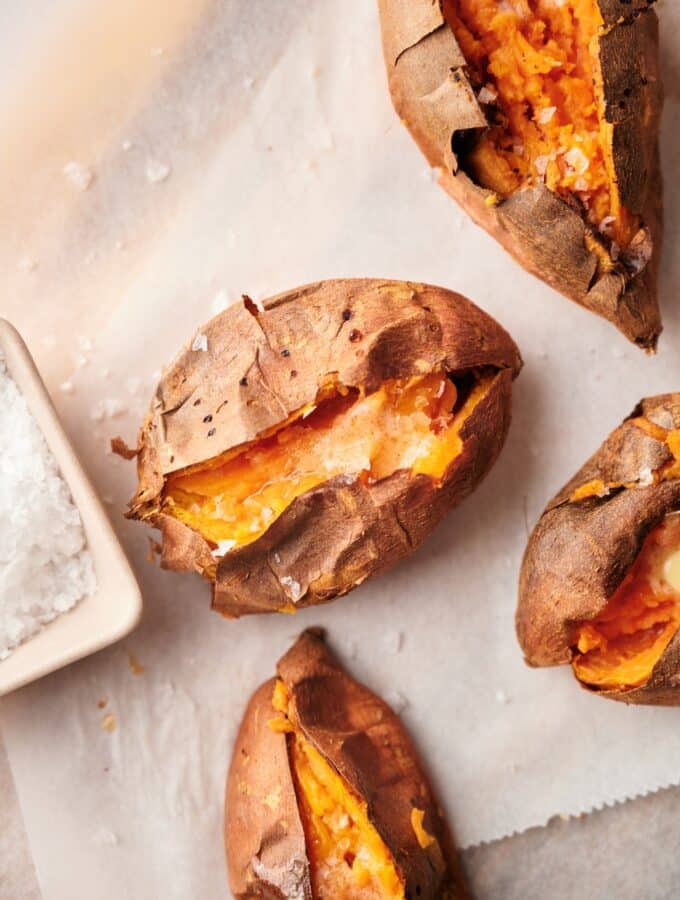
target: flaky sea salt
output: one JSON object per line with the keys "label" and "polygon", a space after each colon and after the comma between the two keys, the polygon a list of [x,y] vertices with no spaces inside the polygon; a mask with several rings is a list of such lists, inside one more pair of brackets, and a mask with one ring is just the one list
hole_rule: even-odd
{"label": "flaky sea salt", "polygon": [[94,179],[94,173],[88,166],[76,161],[70,161],[63,166],[63,173],[76,191],[83,192],[87,191],[91,185]]}
{"label": "flaky sea salt", "polygon": [[171,167],[167,164],[154,159],[148,159],[146,165],[146,177],[149,182],[154,184],[163,182],[171,175]]}
{"label": "flaky sea salt", "polygon": [[72,608],[95,590],[95,576],[91,556],[87,548],[81,519],[54,459],[18,388],[0,356],[0,526],[0,660],[6,658],[13,649],[39,632],[44,625]]}
{"label": "flaky sea salt", "polygon": [[301,584],[290,576],[283,576],[280,580],[291,600],[295,603],[299,600],[302,595]]}
{"label": "flaky sea salt", "polygon": [[208,339],[206,333],[198,333],[195,337],[192,344],[191,349],[196,352],[201,351],[206,352],[208,349]]}
{"label": "flaky sea salt", "polygon": [[477,96],[480,103],[484,104],[488,104],[493,103],[497,99],[498,95],[496,91],[491,87],[487,86],[483,86],[480,90]]}
{"label": "flaky sea salt", "polygon": [[227,554],[236,544],[235,540],[228,539],[226,540],[221,540],[217,542],[217,547],[212,552],[212,556],[215,558],[220,558]]}

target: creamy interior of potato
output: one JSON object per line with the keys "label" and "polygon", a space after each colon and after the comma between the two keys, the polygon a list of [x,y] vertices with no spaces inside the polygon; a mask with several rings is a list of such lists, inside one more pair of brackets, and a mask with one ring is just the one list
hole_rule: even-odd
{"label": "creamy interior of potato", "polygon": [[680,514],[674,512],[649,534],[634,565],[603,611],[596,619],[581,624],[577,631],[577,654],[572,662],[575,673],[583,683],[602,689],[626,689],[643,685],[649,678],[655,665],[680,627]]}
{"label": "creamy interior of potato", "polygon": [[[286,718],[282,721],[284,730],[289,731],[289,751],[306,842],[314,900],[404,900],[404,887],[390,852],[369,819],[366,803],[358,797],[341,776]],[[274,706],[285,714],[287,707],[286,688],[279,679],[274,692]]]}
{"label": "creamy interior of potato", "polygon": [[380,480],[403,468],[439,479],[462,449],[461,426],[489,387],[494,374],[481,374],[462,390],[442,371],[401,380],[389,380],[371,394],[335,385],[323,391],[316,402],[296,412],[291,418],[261,438],[190,469],[169,475],[164,492],[164,511],[175,516],[224,551],[250,543],[263,534],[296,497],[340,474],[368,482]]}
{"label": "creamy interior of potato", "polygon": [[444,11],[465,56],[480,100],[492,126],[460,155],[462,165],[476,182],[505,198],[524,187],[542,183],[559,195],[571,195],[580,199],[586,218],[605,236],[625,248],[640,225],[621,205],[617,189],[612,156],[612,126],[605,120],[602,81],[598,55],[598,34],[604,23],[596,0],[444,0]]}

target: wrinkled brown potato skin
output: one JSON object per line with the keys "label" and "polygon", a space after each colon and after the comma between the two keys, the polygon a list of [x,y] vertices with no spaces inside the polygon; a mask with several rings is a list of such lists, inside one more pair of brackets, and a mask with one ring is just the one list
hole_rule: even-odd
{"label": "wrinkled brown potato skin", "polygon": [[[639,554],[646,537],[669,513],[680,508],[680,478],[647,486],[636,484],[645,469],[655,470],[674,459],[666,444],[650,436],[629,421],[639,415],[667,430],[680,427],[680,393],[645,399],[546,507],[531,535],[522,564],[516,621],[518,638],[528,664],[536,667],[571,663],[572,657],[571,639],[573,625],[599,615]],[[600,695],[630,703],[680,706],[680,633],[674,637],[644,686],[631,690],[597,690]],[[634,486],[613,490],[609,496],[570,501],[571,494],[580,486],[599,479],[607,483],[623,482]]]}
{"label": "wrinkled brown potato skin", "polygon": [[[276,673],[286,685],[301,733],[359,795],[367,801],[371,821],[391,853],[405,884],[406,897],[423,900],[463,900],[467,897],[451,837],[416,750],[401,721],[385,702],[346,673],[326,646],[321,630],[306,630],[279,662]],[[311,899],[309,867],[286,747],[286,734],[275,733],[266,723],[277,714],[271,704],[274,679],[259,688],[247,708],[235,746],[227,782],[225,820],[225,842],[231,888],[237,898],[298,896],[284,886],[293,885]],[[442,851],[421,848],[410,823],[413,805],[425,811],[424,826],[437,840]],[[280,802],[274,809],[264,801],[278,785],[282,786]]]}
{"label": "wrinkled brown potato skin", "polygon": [[[334,478],[297,498],[260,538],[225,555],[217,566],[212,607],[229,618],[290,608],[290,600],[280,579],[288,575],[301,586],[297,609],[331,600],[413,552],[445,514],[475,488],[497,459],[509,426],[512,381],[522,367],[519,352],[509,335],[490,317],[457,293],[426,285],[364,279],[320,282],[274,297],[258,313],[250,302],[235,304],[205,326],[208,352],[186,350],[172,365],[157,388],[156,397],[140,433],[138,466],[139,489],[131,504],[131,515],[159,527],[163,536],[162,565],[209,575],[215,568],[210,545],[196,532],[161,510],[163,482],[169,473],[201,462],[255,438],[313,400],[332,372],[343,385],[376,389],[384,380],[443,370],[459,375],[480,368],[498,370],[491,387],[462,427],[463,448],[438,485],[431,477],[401,471],[370,485]],[[209,425],[202,422],[207,412],[213,417]]]}
{"label": "wrinkled brown potato skin", "polygon": [[614,123],[613,161],[622,201],[629,211],[640,216],[648,230],[653,249],[651,260],[639,275],[624,273],[622,268],[597,276],[597,256],[584,245],[586,226],[579,212],[541,185],[521,191],[495,206],[487,203],[491,192],[475,184],[459,166],[451,144],[456,133],[488,126],[466,74],[465,59],[437,0],[378,0],[389,85],[395,108],[431,165],[441,170],[440,185],[525,268],[569,298],[614,323],[631,341],[648,350],[654,349],[662,327],[657,298],[657,276],[662,237],[662,190],[658,134],[663,99],[658,58],[658,19],[647,1],[598,0],[603,17],[610,29],[599,41],[608,119]]}

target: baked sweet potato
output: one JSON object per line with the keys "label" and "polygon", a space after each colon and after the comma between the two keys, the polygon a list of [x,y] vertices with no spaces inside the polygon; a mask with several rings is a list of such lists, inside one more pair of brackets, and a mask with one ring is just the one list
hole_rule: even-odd
{"label": "baked sweet potato", "polygon": [[256,691],[247,709],[235,745],[227,783],[225,813],[225,842],[230,883],[235,898],[267,897],[294,900],[436,900],[455,900],[466,897],[450,835],[412,742],[397,715],[378,697],[346,673],[326,646],[321,631],[307,630],[279,662],[276,676]]}
{"label": "baked sweet potato", "polygon": [[680,705],[680,484],[680,394],[669,394],[645,399],[549,504],[530,537],[521,572],[517,624],[519,640],[529,665],[542,666],[570,663],[581,685],[604,696],[632,703]]}
{"label": "baked sweet potato", "polygon": [[413,551],[448,510],[471,492],[491,467],[503,444],[510,418],[511,384],[522,362],[510,336],[492,319],[460,295],[430,286],[373,280],[319,282],[272,298],[260,310],[247,297],[212,320],[164,375],[139,437],[139,488],[129,514],[161,528],[163,566],[198,571],[214,583],[213,607],[227,616],[295,609],[335,598]]}
{"label": "baked sweet potato", "polygon": [[650,0],[410,0],[379,0],[386,64],[394,106],[432,166],[441,169],[440,184],[527,269],[565,295],[614,323],[629,339],[644,348],[654,349],[661,327],[657,298],[657,271],[662,232],[662,194],[658,142],[662,95],[658,58],[658,21]]}

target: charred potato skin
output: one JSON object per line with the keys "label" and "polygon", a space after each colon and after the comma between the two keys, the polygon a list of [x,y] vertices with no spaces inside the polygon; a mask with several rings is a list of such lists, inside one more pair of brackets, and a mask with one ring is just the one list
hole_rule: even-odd
{"label": "charred potato skin", "polygon": [[[518,639],[529,666],[547,666],[571,663],[573,655],[571,646],[574,624],[598,616],[623,580],[638,555],[648,534],[670,513],[680,509],[680,479],[672,479],[645,486],[643,473],[657,470],[674,459],[666,444],[636,426],[632,420],[640,417],[667,430],[680,428],[680,393],[645,398],[546,507],[530,537],[521,568],[516,623]],[[599,695],[624,702],[657,705],[680,705],[680,633],[674,637],[645,684],[632,690],[596,690]],[[611,484],[623,483],[629,486],[614,489],[606,496],[573,501],[574,490],[596,479]]]}
{"label": "charred potato skin", "polygon": [[260,538],[225,555],[217,564],[212,607],[227,617],[289,609],[292,601],[280,579],[286,575],[301,587],[296,609],[324,602],[348,592],[371,574],[383,571],[417,547],[449,509],[472,491],[497,459],[509,426],[512,381],[522,367],[518,349],[502,327],[461,295],[428,285],[365,279],[320,282],[271,298],[260,310],[247,300],[228,309],[205,326],[208,352],[184,351],[166,373],[140,434],[138,466],[139,486],[129,514],[159,527],[163,536],[162,564],[168,568],[212,573],[216,569],[210,545],[197,533],[160,509],[164,478],[172,471],[196,464],[253,439],[314,399],[322,383],[332,374],[341,384],[375,389],[384,381],[443,369],[455,375],[490,367],[497,370],[493,383],[462,428],[463,449],[437,486],[430,477],[401,471],[370,486],[338,477],[297,498]]}
{"label": "charred potato skin", "polygon": [[[277,673],[287,687],[296,722],[303,736],[368,804],[369,818],[392,855],[403,880],[407,900],[465,900],[467,894],[452,839],[412,741],[397,715],[383,700],[352,678],[340,665],[326,645],[321,629],[308,629],[278,663]],[[225,836],[231,885],[237,897],[311,898],[309,864],[304,848],[304,840],[288,758],[279,751],[286,746],[286,734],[272,732],[266,722],[276,714],[271,704],[274,678],[257,691],[246,712],[236,744],[228,778],[225,823]],[[281,893],[268,893],[273,885],[256,883],[252,878],[253,862],[261,848],[275,856],[277,872],[286,852],[295,852],[295,886],[304,886],[304,894],[285,893],[280,876],[274,888]],[[414,806],[424,811],[424,828],[436,838],[439,849],[421,847],[411,825],[411,812]],[[263,802],[272,784],[282,783],[280,807],[275,809]],[[294,833],[289,842],[279,846],[280,819],[295,821]],[[274,765],[265,761],[273,746],[279,747]],[[259,779],[258,769],[268,768],[265,783]],[[243,776],[250,780],[251,789],[243,788]],[[251,893],[241,893],[246,883]],[[302,882],[297,876],[305,866]],[[243,764],[244,751],[249,761]]]}
{"label": "charred potato skin", "polygon": [[383,34],[383,47],[393,105],[432,167],[440,169],[440,185],[526,269],[569,298],[613,323],[627,338],[643,348],[653,351],[662,328],[657,298],[657,279],[663,229],[662,188],[658,135],[663,99],[658,54],[658,19],[652,7],[654,0],[598,0],[606,28],[598,40],[608,123],[613,124],[613,162],[622,202],[633,213],[639,215],[647,230],[645,242],[652,257],[637,275],[620,264],[611,272],[598,275],[596,254],[585,246],[586,225],[578,211],[542,185],[523,190],[496,205],[492,192],[477,185],[460,167],[455,151],[458,135],[487,127],[487,120],[467,76],[466,61],[444,14],[448,0],[378,0]]}

